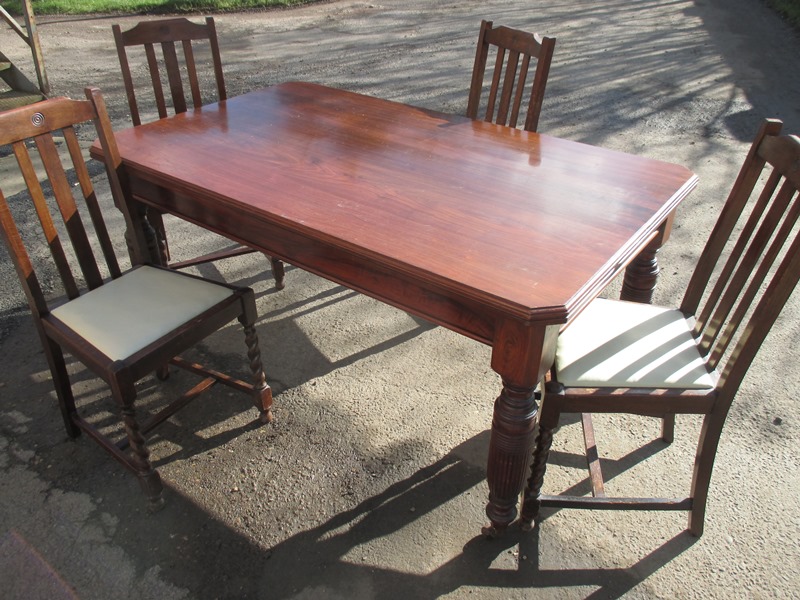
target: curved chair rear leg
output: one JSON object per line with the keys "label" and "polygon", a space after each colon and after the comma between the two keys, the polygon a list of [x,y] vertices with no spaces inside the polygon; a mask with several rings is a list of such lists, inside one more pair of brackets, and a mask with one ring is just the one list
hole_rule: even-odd
{"label": "curved chair rear leg", "polygon": [[126,465],[134,471],[138,478],[143,491],[147,497],[149,503],[148,507],[151,512],[159,510],[164,506],[163,487],[159,474],[153,467],[149,459],[150,454],[136,418],[134,405],[136,397],[136,392],[133,384],[125,384],[119,381],[111,381],[112,393],[120,405],[125,430],[131,452]]}
{"label": "curved chair rear leg", "polygon": [[724,423],[724,419],[712,414],[704,417],[697,449],[691,487],[692,508],[689,513],[688,528],[691,534],[697,537],[701,537],[704,530],[704,519],[713,466],[721,433]]}

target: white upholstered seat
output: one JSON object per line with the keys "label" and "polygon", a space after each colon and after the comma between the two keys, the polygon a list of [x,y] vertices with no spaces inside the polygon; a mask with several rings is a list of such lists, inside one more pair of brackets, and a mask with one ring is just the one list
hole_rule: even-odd
{"label": "white upholstered seat", "polygon": [[692,334],[691,324],[680,311],[641,303],[595,299],[559,337],[556,353],[556,367],[558,380],[566,387],[662,388],[709,389],[715,387],[716,375],[709,371]]}
{"label": "white upholstered seat", "polygon": [[123,360],[202,313],[234,293],[232,289],[173,271],[146,266],[142,266],[52,310],[52,314],[101,351],[112,360]]}

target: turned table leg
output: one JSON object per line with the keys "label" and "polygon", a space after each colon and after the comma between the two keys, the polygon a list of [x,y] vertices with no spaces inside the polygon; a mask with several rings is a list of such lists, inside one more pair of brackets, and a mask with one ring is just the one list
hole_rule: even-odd
{"label": "turned table leg", "polygon": [[487,467],[489,498],[486,511],[490,524],[482,530],[485,535],[494,536],[506,528],[517,518],[520,494],[526,481],[534,444],[534,435],[538,407],[534,390],[552,365],[560,323],[543,323],[531,324],[524,321],[506,320],[497,324],[494,334],[492,357],[492,367],[501,377],[504,387],[495,402]]}
{"label": "turned table leg", "polygon": [[656,286],[659,272],[657,253],[669,237],[674,217],[674,212],[666,219],[653,239],[626,268],[620,298],[622,300],[646,303],[651,303],[654,290]]}
{"label": "turned table leg", "polygon": [[487,476],[490,493],[486,511],[490,524],[482,530],[485,535],[494,536],[513,522],[516,518],[519,495],[526,477],[532,455],[537,406],[533,387],[514,387],[505,382],[503,390],[495,402],[488,461]]}

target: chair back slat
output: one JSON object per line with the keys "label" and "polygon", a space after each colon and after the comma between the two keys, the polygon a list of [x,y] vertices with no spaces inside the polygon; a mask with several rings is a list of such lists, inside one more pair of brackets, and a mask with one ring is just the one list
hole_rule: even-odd
{"label": "chair back slat", "polygon": [[[165,96],[163,90],[160,67],[153,44],[145,44],[144,47],[155,101],[159,118],[166,118],[168,115]],[[132,115],[135,125],[141,124],[141,118],[137,112],[135,120],[133,118],[133,107],[131,107]],[[136,93],[131,89],[131,94]]]}
{"label": "chair back slat", "polygon": [[[8,199],[2,192],[3,184],[0,180],[0,225],[3,237],[34,316],[38,318],[49,312],[48,298],[43,291],[43,270],[57,272],[62,284],[64,295],[71,299],[80,295],[81,288],[93,289],[103,284],[100,265],[95,256],[92,238],[101,247],[107,273],[113,277],[119,276],[120,270],[107,228],[101,214],[85,162],[72,124],[93,120],[109,122],[106,113],[101,120],[91,102],[58,98],[0,113],[0,141],[11,145],[27,189]],[[85,201],[91,227],[87,226],[79,210],[75,193]],[[44,168],[43,172],[37,171],[31,156],[34,147]],[[65,231],[71,242],[69,256],[60,236],[60,231]],[[43,246],[47,247],[52,258],[50,267],[45,266]],[[65,139],[67,152],[58,150],[61,136]],[[75,189],[69,182],[73,172],[79,184]],[[28,216],[34,212],[38,218],[32,221]],[[56,225],[56,214],[63,225]],[[38,220],[39,236],[34,232]],[[117,182],[111,189],[121,189]],[[81,273],[82,281],[76,276],[76,271]]]}
{"label": "chair back slat", "polygon": [[35,142],[41,158],[57,204],[60,214],[78,261],[82,273],[90,289],[95,288],[102,284],[102,279],[80,214],[56,146],[51,134],[35,137]]}
{"label": "chair back slat", "polygon": [[[504,125],[508,124],[509,109],[511,108],[512,100],[512,96],[517,96],[514,92],[514,88],[516,80],[516,75],[519,62],[519,53],[512,50],[508,52],[508,58],[506,62],[505,74],[503,78],[503,83],[500,102],[497,113],[496,123]],[[487,119],[491,120],[491,115],[487,113]],[[495,66],[500,68],[502,71],[502,64]]]}
{"label": "chair back slat", "polygon": [[522,103],[526,80],[530,62],[530,56],[526,55],[522,55],[522,64],[520,68],[519,78],[516,84],[515,96],[512,106],[512,110],[510,118],[510,122],[517,123],[519,118],[519,114]]}
{"label": "chair back slat", "polygon": [[497,52],[495,67],[493,71],[492,80],[489,92],[484,120],[491,121],[494,115],[497,96],[499,88],[499,83],[502,75],[505,53],[505,49],[499,48]]}
{"label": "chair back slat", "polygon": [[195,64],[193,49],[190,41],[183,41],[182,44],[186,62],[187,74],[192,100],[193,108],[199,108],[202,104],[202,100],[197,72]]}
{"label": "chair back slat", "polygon": [[227,95],[222,67],[222,61],[217,38],[217,34],[214,19],[210,17],[206,17],[206,27],[209,38],[209,43],[211,51],[217,89],[218,100],[222,101],[227,99]]}
{"label": "chair back slat", "polygon": [[[505,27],[494,28],[491,21],[482,21],[480,31],[468,101],[467,116],[476,120],[480,111],[486,121],[516,127],[527,95],[525,87],[532,58],[536,59],[536,71],[528,100],[525,123],[525,130],[536,131],[556,39],[541,36]],[[481,97],[484,86],[484,77],[490,48],[497,49],[485,111],[480,110]]]}
{"label": "chair back slat", "polygon": [[178,114],[186,112],[187,108],[179,64],[176,50],[176,46],[174,42],[170,41],[161,44],[168,81],[174,110]]}
{"label": "chair back slat", "polygon": [[83,159],[82,151],[73,127],[62,130],[68,149],[85,202],[88,212],[105,260],[112,277],[115,278],[121,276],[121,271],[105,221],[94,190],[86,164]]}
{"label": "chair back slat", "polygon": [[761,127],[695,270],[682,307],[685,312],[698,315],[695,330],[702,350],[712,367],[720,369],[720,384],[734,393],[757,351],[800,278],[800,224],[800,137],[780,135],[781,122],[768,120]]}
{"label": "chair back slat", "polygon": [[[701,347],[705,352],[709,350],[739,293],[743,287],[750,273],[749,267],[755,263],[768,240],[764,237],[769,235],[772,227],[777,224],[782,208],[770,203],[779,179],[779,173],[773,173],[762,190],[736,240],[697,319],[695,329],[697,333],[704,331],[704,338]],[[756,229],[764,219],[759,235],[755,236]]]}
{"label": "chair back slat", "polygon": [[791,201],[795,191],[788,185],[784,185],[779,194],[782,203],[787,205],[791,202],[791,207],[771,243],[762,256],[758,268],[750,280],[746,290],[742,293],[739,303],[712,351],[709,360],[710,364],[715,367],[719,363],[753,303],[757,297],[762,286],[767,279],[773,266],[780,256],[800,216],[800,201]]}
{"label": "chair back slat", "polygon": [[[24,141],[16,141],[12,145],[17,162],[29,193],[45,239],[68,298],[76,298],[79,294],[79,290],[68,261],[57,230],[48,206],[45,195],[29,153]],[[16,247],[17,252],[26,252],[19,236],[20,246]],[[42,297],[41,302],[37,302],[37,306],[45,303]],[[27,275],[35,277],[35,273],[32,271]],[[26,262],[30,263],[29,257]]]}
{"label": "chair back slat", "polygon": [[[127,48],[144,46],[154,99],[159,118],[165,118],[169,113],[161,77],[166,77],[174,113],[186,112],[188,106],[186,90],[190,91],[192,107],[198,108],[204,104],[197,71],[195,42],[207,42],[210,52],[216,84],[217,100],[226,100],[226,91],[215,26],[212,18],[207,16],[205,24],[193,23],[184,18],[174,18],[140,22],[132,28],[123,32],[117,24],[112,26],[133,124],[138,125],[142,123]],[[160,47],[164,70],[161,71],[156,46]],[[177,52],[180,45],[182,57]]]}

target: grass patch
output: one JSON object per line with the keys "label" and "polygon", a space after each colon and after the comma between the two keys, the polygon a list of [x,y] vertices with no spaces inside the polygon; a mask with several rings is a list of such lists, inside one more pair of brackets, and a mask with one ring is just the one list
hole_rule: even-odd
{"label": "grass patch", "polygon": [[800,0],[766,0],[766,4],[786,19],[795,29],[800,30]]}
{"label": "grass patch", "polygon": [[[35,15],[62,14],[121,13],[139,14],[144,13],[152,14],[206,12],[218,12],[294,6],[313,2],[319,0],[36,0],[32,3]],[[10,14],[22,15],[22,3],[18,0],[11,0],[2,4]]]}

